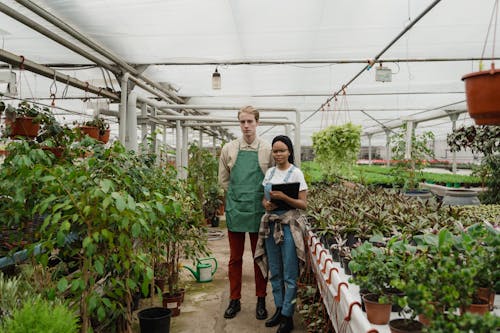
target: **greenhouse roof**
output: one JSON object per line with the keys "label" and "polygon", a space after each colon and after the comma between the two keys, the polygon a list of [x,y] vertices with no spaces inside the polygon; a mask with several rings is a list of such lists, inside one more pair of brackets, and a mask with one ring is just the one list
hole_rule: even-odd
{"label": "greenhouse roof", "polygon": [[[95,63],[6,14],[10,10],[32,20],[109,64],[113,63],[27,8],[25,4],[34,3],[112,52],[152,81],[160,82],[189,105],[215,106],[201,110],[214,117],[236,117],[236,111],[216,106],[238,107],[251,104],[257,107],[295,109],[301,112],[301,145],[311,145],[311,134],[331,124],[341,124],[348,121],[361,125],[364,133],[374,133],[371,143],[382,146],[385,142],[384,128],[400,125],[404,119],[437,118],[419,124],[416,130],[432,130],[442,140],[451,129],[450,117],[438,118],[448,112],[459,112],[458,124],[473,123],[466,112],[463,75],[478,70],[480,58],[484,58],[484,68],[489,68],[495,44],[500,45],[500,33],[495,34],[495,24],[490,24],[495,0],[443,0],[389,0],[381,1],[359,0],[315,1],[281,0],[277,1],[167,0],[50,0],[26,1],[2,0],[0,4],[0,35],[3,50],[37,63],[46,65],[94,86],[119,90],[119,82],[108,70],[97,67]],[[51,85],[51,80],[26,71],[20,72],[14,67],[19,82],[17,98],[38,98],[49,105],[52,92],[57,96],[56,107],[85,113],[90,105],[81,98],[96,96],[86,91],[67,87],[60,82]],[[267,140],[284,131],[282,126],[262,126],[259,131]],[[293,112],[268,111],[261,115],[267,117],[296,121]],[[211,81],[215,69],[221,74],[221,90],[212,90]],[[376,74],[385,74],[391,82],[376,81]],[[240,134],[238,125],[227,127],[231,133]],[[137,86],[137,92],[145,96],[153,95]],[[9,69],[6,63],[0,63],[2,72]],[[379,60],[370,66],[369,60]]]}

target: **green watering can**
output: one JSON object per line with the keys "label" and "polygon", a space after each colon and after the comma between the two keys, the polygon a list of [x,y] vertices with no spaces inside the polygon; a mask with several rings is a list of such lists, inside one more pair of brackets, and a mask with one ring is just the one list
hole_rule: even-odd
{"label": "green watering can", "polygon": [[[187,266],[182,266],[187,269],[192,273],[195,278],[197,282],[208,282],[212,281],[213,276],[217,269],[218,265],[216,259],[212,257],[197,259],[196,272],[191,268]],[[210,262],[212,260],[215,266],[212,270],[212,265]]]}

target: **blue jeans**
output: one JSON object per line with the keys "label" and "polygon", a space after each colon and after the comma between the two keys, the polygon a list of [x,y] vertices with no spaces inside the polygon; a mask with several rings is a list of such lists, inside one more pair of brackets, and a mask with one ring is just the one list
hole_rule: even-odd
{"label": "blue jeans", "polygon": [[266,250],[269,264],[270,278],[275,305],[282,308],[281,314],[289,317],[293,316],[295,305],[295,300],[297,292],[297,281],[299,273],[299,265],[294,240],[291,233],[289,225],[282,225],[284,236],[284,240],[280,245],[276,245],[273,235],[274,229],[274,223],[270,223],[270,235],[265,241]]}

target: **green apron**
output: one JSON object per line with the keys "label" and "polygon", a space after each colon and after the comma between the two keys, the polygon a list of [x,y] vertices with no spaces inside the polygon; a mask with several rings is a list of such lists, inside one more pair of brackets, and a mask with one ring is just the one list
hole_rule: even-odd
{"label": "green apron", "polygon": [[258,156],[258,151],[239,150],[235,163],[230,172],[230,178],[226,200],[226,223],[229,230],[235,232],[258,232],[261,219],[265,211],[262,205],[263,191],[262,183],[264,175],[259,165]]}

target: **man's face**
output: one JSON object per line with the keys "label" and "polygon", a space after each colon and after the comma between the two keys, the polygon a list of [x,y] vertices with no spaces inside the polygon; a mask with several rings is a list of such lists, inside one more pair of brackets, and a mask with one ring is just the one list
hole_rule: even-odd
{"label": "man's face", "polygon": [[253,114],[245,113],[241,113],[239,116],[240,127],[243,135],[247,142],[252,141],[255,139],[256,133],[256,129],[258,125],[258,123],[255,119],[254,115]]}

